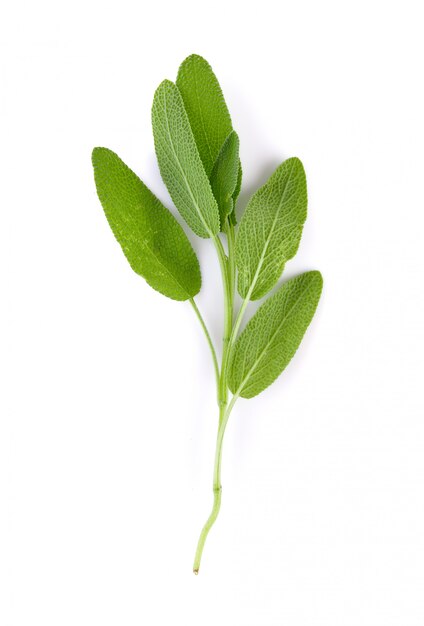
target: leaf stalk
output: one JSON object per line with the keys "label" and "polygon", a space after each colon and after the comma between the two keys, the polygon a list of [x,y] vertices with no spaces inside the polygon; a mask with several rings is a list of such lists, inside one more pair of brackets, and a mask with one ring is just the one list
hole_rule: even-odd
{"label": "leaf stalk", "polygon": [[[215,348],[213,343],[209,332],[205,322],[193,298],[190,298],[189,300],[200,323],[203,330],[209,346],[211,352],[216,380],[217,388],[219,388],[220,376],[219,367]],[[219,396],[218,398],[218,404],[219,402]]]}

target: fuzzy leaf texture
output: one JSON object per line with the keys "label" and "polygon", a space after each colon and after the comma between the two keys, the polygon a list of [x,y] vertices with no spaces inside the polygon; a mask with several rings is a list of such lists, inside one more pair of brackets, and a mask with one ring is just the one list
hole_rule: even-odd
{"label": "fuzzy leaf texture", "polygon": [[241,296],[253,300],[260,299],[275,285],[281,275],[286,262],[294,256],[299,245],[303,227],[307,214],[307,196],[306,177],[301,161],[296,158],[290,158],[280,165],[265,184],[251,197],[241,220],[236,241],[235,260],[239,272],[238,283],[238,290]]}
{"label": "fuzzy leaf texture", "polygon": [[188,239],[179,223],[138,177],[114,152],[105,148],[94,148],[92,158],[97,193],[110,226],[133,270],[146,279],[150,286],[169,298],[182,301],[194,297],[200,290],[201,278],[198,260]]}
{"label": "fuzzy leaf texture", "polygon": [[232,131],[226,139],[219,153],[213,168],[210,179],[213,192],[218,204],[220,215],[221,231],[223,229],[227,216],[231,214],[233,210],[234,204],[233,196],[236,190],[239,178],[239,140],[235,131]]}
{"label": "fuzzy leaf texture", "polygon": [[[209,63],[199,55],[193,54],[186,58],[180,66],[176,83],[182,95],[184,103],[204,167],[208,176],[210,176],[225,142],[232,129],[231,117],[219,83]],[[234,226],[237,222],[235,212],[235,204],[241,188],[242,176],[242,168],[239,160],[238,180],[233,196],[233,209],[229,215],[229,219]],[[224,230],[224,224],[221,219],[221,230]]]}
{"label": "fuzzy leaf texture", "polygon": [[242,170],[241,161],[239,160],[238,174],[237,179],[236,187],[233,193],[232,199],[233,211],[229,214],[228,219],[230,223],[234,226],[237,224],[236,211],[235,213],[236,202],[241,190],[242,180]]}
{"label": "fuzzy leaf texture", "polygon": [[232,129],[231,118],[219,83],[209,63],[201,56],[193,54],[186,58],[180,66],[176,82],[177,86],[181,93],[190,123],[206,173],[210,176],[217,157],[225,141]]}
{"label": "fuzzy leaf texture", "polygon": [[233,199],[234,203],[235,203],[239,195],[241,190],[242,180],[242,170],[241,163],[239,160],[239,164],[238,173],[236,186],[233,195]]}
{"label": "fuzzy leaf texture", "polygon": [[184,219],[196,234],[204,238],[212,237],[219,232],[220,226],[218,206],[214,197],[209,180],[201,160],[179,90],[170,80],[164,80],[155,92],[152,110],[152,121],[155,147],[161,175],[175,205]]}
{"label": "fuzzy leaf texture", "polygon": [[230,366],[229,385],[232,392],[244,398],[252,398],[269,386],[284,370],[296,352],[316,310],[320,297],[323,283],[321,274],[317,271],[307,272],[288,281],[258,309],[236,342]]}

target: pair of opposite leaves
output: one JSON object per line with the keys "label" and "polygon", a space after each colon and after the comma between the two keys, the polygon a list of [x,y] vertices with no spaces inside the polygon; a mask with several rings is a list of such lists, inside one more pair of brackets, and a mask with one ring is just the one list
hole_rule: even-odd
{"label": "pair of opposite leaves", "polygon": [[[152,121],[155,147],[161,175],[180,214],[196,234],[203,238],[214,237],[225,228],[227,219],[236,224],[234,208],[241,185],[241,171],[238,136],[232,128],[231,119],[219,84],[209,64],[201,56],[191,55],[181,64],[175,84],[167,80],[163,81],[155,93],[152,110]],[[98,195],[112,230],[133,270],[145,278],[154,289],[171,298],[182,301],[193,298],[200,291],[201,279],[198,259],[182,227],[168,210],[114,152],[105,148],[95,148],[92,157]],[[263,297],[277,282],[287,261],[293,257],[298,249],[307,208],[306,178],[302,164],[297,158],[290,158],[280,165],[266,183],[251,197],[239,226],[235,248],[235,259],[238,272],[238,291],[245,300],[255,300]],[[233,350],[228,383],[232,392],[246,398],[255,396],[272,383],[288,364],[297,349],[317,307],[322,287],[320,272],[312,271],[303,274],[287,282],[259,308],[237,340]]]}

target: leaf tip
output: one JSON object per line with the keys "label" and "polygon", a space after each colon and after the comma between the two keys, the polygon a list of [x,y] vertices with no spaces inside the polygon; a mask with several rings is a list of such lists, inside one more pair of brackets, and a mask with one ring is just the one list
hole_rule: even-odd
{"label": "leaf tip", "polygon": [[304,172],[304,167],[302,162],[301,159],[295,156],[287,159],[284,163],[291,164],[292,166],[301,170]]}
{"label": "leaf tip", "polygon": [[226,141],[228,141],[235,144],[238,148],[240,144],[240,142],[239,137],[236,131],[233,128],[227,137]]}
{"label": "leaf tip", "polygon": [[192,53],[183,60],[180,66],[180,68],[186,65],[192,64],[202,64],[208,66],[210,66],[208,62],[205,58],[200,55],[196,53]]}
{"label": "leaf tip", "polygon": [[172,81],[168,79],[164,79],[159,85],[155,91],[155,95],[165,90],[174,89],[175,85]]}
{"label": "leaf tip", "polygon": [[117,156],[113,151],[107,148],[103,147],[94,147],[91,154],[91,158],[92,160],[93,166],[95,166],[101,158],[107,155],[113,156]]}
{"label": "leaf tip", "polygon": [[323,288],[323,282],[324,284],[322,273],[318,270],[312,270],[308,272],[305,272],[304,276],[306,276],[308,280],[310,285],[314,288],[317,295],[317,304],[319,300],[320,300]]}
{"label": "leaf tip", "polygon": [[94,147],[91,154],[91,158],[93,165],[97,159],[97,157],[101,154],[102,148],[100,147]]}
{"label": "leaf tip", "polygon": [[322,285],[323,283],[323,277],[320,271],[318,270],[313,270],[309,273]]}

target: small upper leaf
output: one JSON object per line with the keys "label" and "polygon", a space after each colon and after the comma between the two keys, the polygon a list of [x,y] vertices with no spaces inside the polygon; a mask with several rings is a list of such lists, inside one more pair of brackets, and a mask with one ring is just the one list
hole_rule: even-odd
{"label": "small upper leaf", "polygon": [[140,275],[157,291],[175,300],[186,300],[193,297],[199,292],[201,284],[200,270],[198,260],[186,235],[175,218],[132,171],[123,162],[114,152],[105,148],[94,148],[92,157],[97,192],[110,226],[133,270]]}
{"label": "small upper leaf", "polygon": [[242,182],[242,169],[241,162],[239,159],[239,164],[237,180],[236,187],[233,194],[232,199],[233,209],[228,218],[230,223],[235,226],[237,223],[236,213],[235,209],[237,200],[241,190]]}
{"label": "small upper leaf", "polygon": [[223,230],[227,216],[232,212],[234,204],[233,197],[238,182],[239,170],[239,140],[235,131],[232,131],[226,139],[219,153],[213,168],[210,179],[213,192],[217,201],[220,214],[221,231]]}
{"label": "small upper leaf", "polygon": [[235,343],[230,365],[229,384],[231,392],[245,398],[251,398],[258,394],[271,384],[281,373],[293,357],[316,310],[322,290],[322,277],[318,271],[307,272],[288,281],[259,308]]}
{"label": "small upper leaf", "polygon": [[201,56],[193,54],[186,58],[180,66],[176,82],[182,96],[187,113],[206,173],[209,177],[213,167],[223,144],[232,129],[231,118],[218,81],[209,63]]}
{"label": "small upper leaf", "polygon": [[164,80],[155,92],[152,110],[152,122],[156,153],[161,174],[173,201],[184,219],[197,235],[206,238],[211,237],[219,232],[220,227],[218,206],[212,192],[211,186],[200,157],[179,89],[170,81]]}
{"label": "small upper leaf", "polygon": [[235,203],[239,195],[241,190],[242,180],[242,170],[241,163],[239,160],[239,164],[238,173],[236,186],[233,195],[234,204]]}
{"label": "small upper leaf", "polygon": [[241,296],[253,300],[263,297],[275,284],[283,271],[285,263],[294,256],[298,248],[307,212],[307,193],[305,173],[301,161],[296,158],[290,158],[280,165],[265,184],[251,197],[241,220],[236,241],[236,264],[239,272],[238,289]]}

